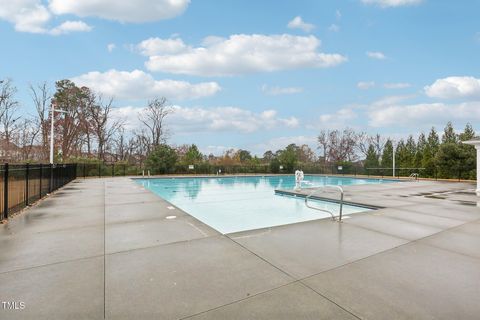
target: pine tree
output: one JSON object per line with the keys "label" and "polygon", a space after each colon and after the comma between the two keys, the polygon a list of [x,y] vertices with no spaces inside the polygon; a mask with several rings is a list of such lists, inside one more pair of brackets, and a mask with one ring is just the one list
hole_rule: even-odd
{"label": "pine tree", "polygon": [[405,172],[401,172],[401,168],[409,167],[406,165],[407,159],[408,161],[407,152],[404,140],[402,139],[398,141],[395,152],[395,163],[396,171],[398,172],[398,176]]}
{"label": "pine tree", "polygon": [[429,177],[434,176],[435,172],[435,158],[439,148],[440,143],[439,141],[439,137],[434,127],[433,126],[428,136],[423,155],[422,165],[425,169],[425,175]]}
{"label": "pine tree", "polygon": [[444,130],[444,133],[442,137],[442,143],[457,143],[458,141],[458,139],[453,127],[452,123],[449,121],[446,126]]}
{"label": "pine tree", "polygon": [[[460,141],[466,141],[475,138],[475,132],[473,128],[470,123],[467,123],[464,130],[459,136]],[[473,145],[472,147],[474,148]]]}
{"label": "pine tree", "polygon": [[403,166],[408,168],[412,168],[414,165],[415,155],[417,147],[416,143],[412,135],[410,135],[407,140],[406,144],[405,145],[405,156]]}
{"label": "pine tree", "polygon": [[419,136],[417,143],[416,154],[415,152],[414,167],[417,168],[421,168],[422,166],[422,161],[425,148],[427,142],[426,141],[425,134],[422,132]]}
{"label": "pine tree", "polygon": [[[392,142],[389,138],[385,143],[381,159],[381,167],[391,169],[393,164],[393,144]],[[386,175],[390,174],[391,170],[386,170]]]}
{"label": "pine tree", "polygon": [[[370,144],[367,151],[366,159],[364,165],[365,168],[378,168],[379,166],[379,160],[376,151],[376,149],[373,144]],[[369,169],[370,173],[374,173],[378,174],[377,170],[370,170]]]}
{"label": "pine tree", "polygon": [[194,144],[192,144],[188,149],[184,157],[185,162],[190,165],[191,164],[197,164],[197,163],[202,161],[203,160],[203,156],[201,152],[199,151],[198,147]]}
{"label": "pine tree", "polygon": [[[476,151],[474,146],[461,143],[459,147],[460,151],[463,155],[465,159],[461,169],[464,174],[463,178],[470,179],[475,179],[476,174],[475,170],[476,164]],[[476,134],[473,128],[470,123],[467,123],[463,132],[459,136],[459,141],[465,141],[470,140],[475,138]]]}

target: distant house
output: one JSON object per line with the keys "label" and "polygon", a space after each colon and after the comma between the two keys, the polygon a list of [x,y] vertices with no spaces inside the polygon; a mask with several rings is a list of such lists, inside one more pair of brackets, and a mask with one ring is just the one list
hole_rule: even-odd
{"label": "distant house", "polygon": [[21,158],[22,154],[21,149],[15,144],[11,142],[7,143],[7,139],[0,138],[0,162],[11,162],[16,161]]}
{"label": "distant house", "polygon": [[41,162],[45,160],[43,147],[40,145],[34,145],[30,146],[20,147],[16,144],[11,142],[7,144],[7,140],[0,138],[0,162],[27,162],[25,161],[34,162]]}

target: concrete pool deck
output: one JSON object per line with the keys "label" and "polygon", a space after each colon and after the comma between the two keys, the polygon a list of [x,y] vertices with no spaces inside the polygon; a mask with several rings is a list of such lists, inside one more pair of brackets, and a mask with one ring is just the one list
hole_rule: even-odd
{"label": "concrete pool deck", "polygon": [[23,310],[7,310],[0,305],[0,319],[239,319],[479,319],[480,313],[480,208],[476,205],[480,200],[473,192],[474,184],[422,181],[345,187],[347,201],[383,207],[379,210],[353,215],[340,224],[326,219],[223,235],[139,186],[128,178],[106,178],[102,179],[78,179],[0,227],[0,302],[24,302]]}

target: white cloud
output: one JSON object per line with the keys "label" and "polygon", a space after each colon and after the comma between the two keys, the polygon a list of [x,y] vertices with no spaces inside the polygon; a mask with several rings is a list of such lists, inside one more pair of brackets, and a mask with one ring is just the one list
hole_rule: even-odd
{"label": "white cloud", "polygon": [[380,99],[372,103],[373,108],[374,107],[387,107],[396,104],[398,104],[405,101],[417,97],[414,95],[390,95],[392,96],[387,96]]}
{"label": "white cloud", "polygon": [[324,114],[319,117],[319,121],[315,124],[310,126],[310,128],[324,128],[333,129],[349,127],[353,127],[352,122],[357,118],[357,114],[353,108],[343,108],[332,114]]}
{"label": "white cloud", "polygon": [[152,56],[166,54],[173,54],[183,52],[187,50],[188,48],[181,39],[166,39],[154,38],[150,38],[140,42],[137,46],[137,50],[139,50],[142,55],[148,56]]}
{"label": "white cloud", "polygon": [[381,7],[396,7],[410,5],[415,5],[419,4],[424,0],[360,0],[363,2],[361,3],[372,5],[377,5]]}
{"label": "white cloud", "polygon": [[295,16],[287,25],[287,27],[291,29],[300,29],[306,32],[311,32],[315,27],[315,25],[308,23],[304,22],[302,18],[299,16]]}
{"label": "white cloud", "polygon": [[387,89],[402,89],[411,87],[411,84],[409,83],[386,83],[382,86]]}
{"label": "white cloud", "polygon": [[214,95],[221,90],[220,86],[215,82],[206,82],[195,84],[183,81],[169,80],[155,80],[151,75],[140,70],[126,71],[118,71],[113,69],[102,73],[97,71],[90,72],[71,79],[72,81],[81,86],[87,86],[99,93],[121,99],[146,99],[164,95],[167,99],[173,100],[180,99],[192,99],[205,97]]}
{"label": "white cloud", "polygon": [[14,24],[15,31],[43,34],[59,35],[74,32],[87,32],[93,28],[82,21],[66,21],[51,29],[48,24],[52,18],[52,14],[45,5],[43,5],[41,0],[20,0],[16,1],[0,0],[0,18]]}
{"label": "white cloud", "polygon": [[116,44],[112,43],[111,43],[107,45],[107,48],[108,52],[112,52],[116,47]]}
{"label": "white cloud", "polygon": [[66,21],[55,27],[47,26],[53,17],[67,14],[83,17],[92,16],[125,22],[141,22],[154,21],[171,18],[184,12],[191,0],[146,0],[128,1],[106,0],[49,0],[47,5],[43,0],[0,0],[0,19],[5,20],[13,24],[16,31],[33,33],[57,35],[83,31],[89,31],[93,28],[82,21]]}
{"label": "white cloud", "polygon": [[60,25],[50,30],[49,34],[56,35],[67,34],[73,32],[88,32],[92,30],[92,27],[88,25],[82,21],[65,21]]}
{"label": "white cloud", "polygon": [[204,47],[190,48],[184,52],[173,54],[162,54],[150,56],[145,66],[150,70],[173,73],[206,76],[224,76],[262,72],[270,72],[284,70],[313,67],[319,68],[332,67],[347,61],[347,58],[339,54],[327,54],[316,51],[322,42],[314,36],[295,36],[286,34],[280,35],[263,35],[255,34],[251,35],[239,34],[232,35],[227,39],[217,39]]}
{"label": "white cloud", "polygon": [[44,25],[51,19],[51,14],[46,7],[42,4],[40,0],[24,0],[18,1],[4,0],[0,0],[0,18],[14,24],[15,30],[20,32],[41,33],[45,33],[48,31]]}
{"label": "white cloud", "polygon": [[[173,107],[173,112],[167,119],[167,124],[170,129],[177,134],[209,133],[222,132],[247,133],[252,133],[261,130],[271,130],[279,127],[284,128],[295,128],[299,126],[299,120],[294,117],[289,117],[285,118],[279,117],[276,110],[267,110],[257,113],[249,110],[236,107],[217,107],[213,108],[195,107],[190,108],[177,105]],[[129,107],[115,109],[115,113],[116,117],[128,120],[127,127],[134,128],[139,125],[138,119],[138,115],[142,112],[142,108]]]}
{"label": "white cloud", "polygon": [[262,91],[262,92],[268,95],[274,95],[272,96],[281,95],[295,94],[303,92],[303,88],[299,87],[282,87],[274,86],[272,87],[265,84],[261,87]]}
{"label": "white cloud", "polygon": [[328,29],[328,30],[332,32],[336,32],[340,31],[340,27],[339,26],[335,24],[331,24]]}
{"label": "white cloud", "polygon": [[386,59],[386,57],[384,53],[380,52],[376,51],[378,52],[367,51],[366,54],[369,58],[380,60],[382,60]]}
{"label": "white cloud", "polygon": [[453,77],[449,77],[441,79],[437,79],[433,84],[424,88],[425,92],[429,97],[438,98],[448,99],[455,98],[480,98],[480,79],[472,77],[466,76],[460,77],[457,76]]}
{"label": "white cloud", "polygon": [[433,103],[424,103],[408,105],[395,104],[378,106],[373,106],[368,110],[369,125],[376,127],[389,127],[393,126],[402,127],[415,127],[422,126],[427,128],[434,125],[440,126],[444,125],[447,121],[453,121],[458,120],[474,122],[480,120],[480,102],[464,102],[466,103],[455,104]]}
{"label": "white cloud", "polygon": [[235,131],[233,132],[250,133],[260,130],[264,130],[273,129],[280,126],[283,127],[295,128],[299,125],[299,121],[295,117],[283,118],[278,117],[276,110],[268,110],[258,113],[248,110],[235,107],[200,108],[187,108],[177,106],[170,120],[172,126],[181,131],[190,132]]}
{"label": "white cloud", "polygon": [[375,82],[371,81],[362,81],[357,83],[357,88],[364,90],[366,90],[375,87]]}
{"label": "white cloud", "polygon": [[68,14],[73,14],[82,17],[93,16],[106,19],[124,22],[132,22],[136,23],[154,21],[172,18],[181,14],[185,11],[191,0],[145,0],[129,1],[107,0],[50,0],[49,7],[52,12],[57,15]]}

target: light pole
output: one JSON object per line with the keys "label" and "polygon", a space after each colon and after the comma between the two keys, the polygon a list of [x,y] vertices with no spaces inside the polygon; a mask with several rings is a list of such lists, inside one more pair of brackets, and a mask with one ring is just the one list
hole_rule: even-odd
{"label": "light pole", "polygon": [[392,142],[393,149],[393,153],[392,157],[393,161],[392,163],[393,171],[393,178],[395,178],[395,162],[396,148],[395,143]]}
{"label": "light pole", "polygon": [[54,118],[55,112],[63,113],[66,114],[67,112],[63,110],[58,110],[54,108],[56,104],[52,103],[51,106],[51,124],[50,143],[50,164],[53,164],[54,146]]}

